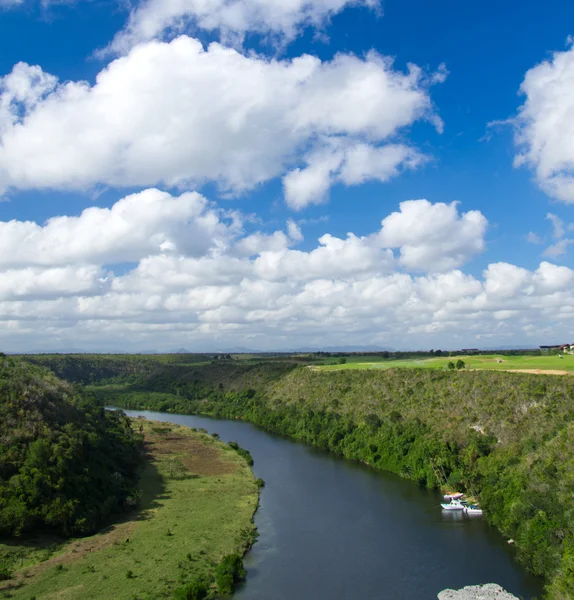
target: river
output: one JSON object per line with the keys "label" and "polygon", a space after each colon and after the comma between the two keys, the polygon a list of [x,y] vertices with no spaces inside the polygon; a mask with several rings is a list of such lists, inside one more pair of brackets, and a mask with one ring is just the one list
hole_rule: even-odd
{"label": "river", "polygon": [[248,423],[144,411],[125,411],[129,415],[206,429],[211,433],[217,432],[224,441],[236,441],[251,452],[255,462],[253,469],[256,477],[262,477],[266,484],[255,519],[261,538],[244,560],[248,572],[247,583],[233,596],[237,600],[435,600],[440,590],[494,582],[525,600],[541,597],[542,583],[524,572],[513,559],[514,550],[483,518],[464,518],[460,515],[443,514],[440,508],[440,496],[409,481],[267,433]]}

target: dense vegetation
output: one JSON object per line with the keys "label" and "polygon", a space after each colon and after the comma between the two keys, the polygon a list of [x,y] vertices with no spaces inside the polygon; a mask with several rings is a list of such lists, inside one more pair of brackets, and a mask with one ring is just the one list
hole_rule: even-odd
{"label": "dense vegetation", "polygon": [[197,366],[166,362],[132,376],[126,384],[93,388],[104,402],[128,408],[141,408],[245,419],[273,431],[407,477],[429,487],[458,487],[480,498],[488,520],[516,542],[519,559],[534,573],[545,577],[548,583],[547,598],[558,600],[574,597],[574,451],[571,441],[574,437],[574,381],[570,378],[493,372],[439,371],[416,369],[322,372],[299,366],[297,362],[216,360]]}
{"label": "dense vegetation", "polygon": [[[118,600],[153,600],[175,598],[181,600],[211,600],[220,593],[228,593],[245,575],[241,558],[258,537],[252,518],[258,504],[258,488],[252,472],[237,445],[231,446],[202,430],[138,419],[134,427],[142,437],[145,456],[138,483],[141,493],[137,509],[94,535],[54,546],[52,536],[28,537],[0,541],[0,596],[21,600],[36,598],[60,598],[88,600],[107,598]],[[9,577],[2,582],[2,564],[6,567]]]}
{"label": "dense vegetation", "polygon": [[110,413],[77,391],[71,384],[60,381],[50,371],[0,355],[0,534],[17,536],[29,532],[49,531],[67,536],[93,533],[113,514],[135,502],[135,487],[141,454],[138,441],[131,428],[129,420],[122,412]]}
{"label": "dense vegetation", "polygon": [[132,381],[143,375],[149,374],[167,365],[184,365],[212,361],[212,355],[183,354],[163,355],[109,355],[87,354],[77,355],[55,354],[53,355],[28,355],[21,357],[27,361],[38,365],[47,367],[59,377],[67,380],[86,385],[92,383],[122,383]]}

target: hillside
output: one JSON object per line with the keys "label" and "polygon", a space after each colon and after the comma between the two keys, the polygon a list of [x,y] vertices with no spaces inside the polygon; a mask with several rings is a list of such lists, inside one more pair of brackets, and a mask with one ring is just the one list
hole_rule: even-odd
{"label": "hillside", "polygon": [[113,514],[124,509],[131,503],[141,459],[139,443],[131,428],[129,420],[122,413],[110,413],[78,391],[71,385],[58,379],[49,371],[30,364],[2,356],[0,360],[0,535],[21,535],[27,533],[50,532],[68,536],[93,532]]}
{"label": "hillside", "polygon": [[574,450],[570,441],[574,438],[574,382],[569,378],[495,372],[454,372],[414,369],[320,372],[304,367],[264,363],[256,365],[218,364],[158,371],[133,385],[95,389],[106,401],[123,407],[206,414],[248,420],[264,428],[398,474],[430,487],[459,487],[479,497],[490,522],[516,542],[519,559],[534,573],[545,577],[549,585],[547,597],[556,600],[574,597],[574,512],[571,492],[574,488]]}
{"label": "hillside", "polygon": [[[139,420],[133,426],[144,439],[145,460],[139,482],[141,496],[137,509],[92,536],[72,540],[56,548],[43,544],[31,554],[29,544],[15,542],[4,547],[6,557],[12,557],[13,575],[7,582],[0,579],[0,595],[20,600],[35,598],[65,598],[69,600],[98,600],[104,598],[119,600],[156,600],[160,598],[190,599],[213,598],[217,592],[229,592],[246,575],[240,559],[258,536],[252,521],[258,502],[258,486],[244,457],[232,447],[202,432],[175,425]],[[230,560],[235,567],[232,578],[226,577]],[[4,549],[0,539],[0,561]]]}

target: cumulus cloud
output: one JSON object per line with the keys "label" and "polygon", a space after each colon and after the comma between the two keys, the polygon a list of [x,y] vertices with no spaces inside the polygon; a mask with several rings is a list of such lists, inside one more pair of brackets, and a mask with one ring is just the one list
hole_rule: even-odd
{"label": "cumulus cloud", "polygon": [[71,263],[113,264],[125,262],[136,262],[149,255],[163,252],[187,255],[205,255],[210,249],[229,243],[240,224],[232,220],[224,221],[221,211],[212,208],[204,197],[194,192],[175,197],[154,188],[129,196],[117,202],[111,209],[94,207],[85,209],[79,217],[64,216],[51,218],[43,226],[33,222],[10,221],[0,223],[0,267],[39,265],[63,265]]}
{"label": "cumulus cloud", "polygon": [[478,211],[470,211],[459,216],[457,201],[450,204],[440,203],[432,204],[425,200],[414,200],[400,203],[400,212],[394,212],[383,220],[380,241],[384,246],[391,248],[400,248],[400,264],[409,270],[428,271],[445,271],[460,266],[484,249],[484,236],[487,226],[487,219]]}
{"label": "cumulus cloud", "polygon": [[131,12],[127,25],[115,38],[107,50],[119,53],[124,53],[136,44],[174,32],[185,32],[190,26],[212,32],[219,32],[223,40],[239,44],[248,33],[274,37],[282,43],[292,40],[302,29],[309,26],[320,27],[334,15],[349,6],[361,6],[376,9],[380,6],[379,0],[181,0],[145,0]]}
{"label": "cumulus cloud", "polygon": [[457,268],[482,248],[486,221],[479,212],[460,212],[457,204],[433,204],[425,200],[405,202],[368,236],[323,234],[315,244],[305,239],[306,250],[294,248],[304,238],[300,226],[291,221],[278,231],[248,231],[240,214],[228,215],[196,193],[175,197],[153,189],[119,200],[111,209],[91,208],[76,217],[57,216],[42,225],[15,221],[0,223],[2,268],[0,272],[0,345],[3,350],[59,349],[74,346],[102,350],[168,350],[184,346],[196,350],[215,350],[239,346],[265,349],[354,344],[419,347],[486,345],[490,343],[541,343],[542,334],[553,339],[572,326],[574,315],[571,299],[574,289],[574,271],[544,261],[534,272],[508,263],[492,263],[479,278]]}
{"label": "cumulus cloud", "polygon": [[89,296],[103,293],[107,290],[109,280],[100,267],[94,266],[77,267],[73,266],[64,266],[66,267],[44,269],[31,267],[23,269],[10,269],[0,272],[0,300],[29,299],[43,299],[58,298],[70,296]]}
{"label": "cumulus cloud", "polygon": [[414,169],[426,161],[427,157],[410,147],[399,144],[391,144],[381,147],[377,147],[362,143],[349,143],[345,140],[333,139],[327,141],[324,147],[316,149],[306,157],[306,167],[293,169],[283,179],[285,198],[288,205],[295,210],[299,210],[311,204],[320,204],[326,200],[330,189],[335,183],[342,183],[348,186],[360,184],[368,180],[386,181],[397,175],[401,169]]}
{"label": "cumulus cloud", "polygon": [[544,191],[551,196],[568,203],[574,202],[574,96],[572,92],[574,85],[574,46],[565,51],[553,53],[552,58],[541,63],[528,71],[519,91],[527,97],[515,121],[516,129],[516,142],[520,151],[515,160],[515,165],[527,165],[534,170],[537,182]]}
{"label": "cumulus cloud", "polygon": [[[206,49],[196,40],[183,36],[168,43],[154,41],[136,46],[128,55],[111,62],[97,77],[94,86],[84,82],[60,82],[37,67],[19,63],[0,83],[0,190],[52,188],[84,190],[98,185],[147,187],[162,184],[185,187],[216,181],[224,193],[239,194],[292,169],[303,168],[286,181],[286,190],[290,203],[297,208],[324,196],[326,187],[337,181],[350,185],[371,178],[384,180],[423,161],[417,150],[392,141],[402,129],[423,118],[440,130],[443,125],[434,111],[428,90],[434,79],[412,64],[406,73],[394,69],[392,60],[372,52],[363,59],[350,55],[338,55],[327,63],[306,55],[286,61],[243,54],[215,43]],[[326,171],[317,156],[321,148],[330,148],[334,166]],[[301,166],[300,157],[306,156],[310,164]]]}

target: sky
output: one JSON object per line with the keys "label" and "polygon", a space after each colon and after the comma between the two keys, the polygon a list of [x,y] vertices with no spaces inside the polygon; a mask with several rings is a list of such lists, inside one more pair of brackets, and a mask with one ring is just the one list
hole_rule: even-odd
{"label": "sky", "polygon": [[416,0],[149,0],[119,3],[107,0],[0,0],[0,349],[6,352],[89,351],[107,352],[275,350],[338,348],[450,349],[536,346],[574,341],[574,3],[563,0],[465,3]]}

